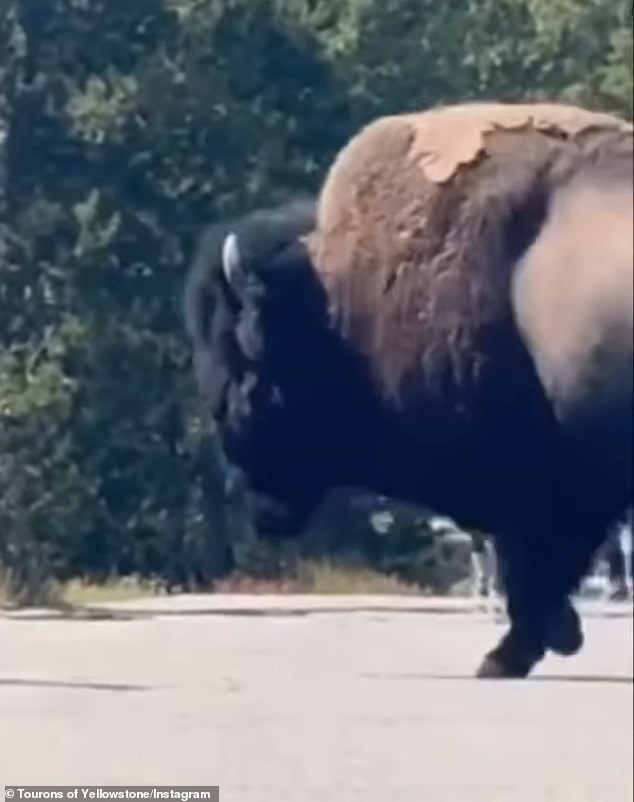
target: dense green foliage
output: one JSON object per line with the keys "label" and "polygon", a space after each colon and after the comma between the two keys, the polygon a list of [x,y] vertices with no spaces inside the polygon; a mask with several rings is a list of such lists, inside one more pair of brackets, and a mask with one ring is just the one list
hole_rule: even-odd
{"label": "dense green foliage", "polygon": [[[381,113],[476,97],[510,98],[561,97],[632,114],[632,0],[465,0],[459,3],[409,0],[0,0],[0,562],[20,585],[35,585],[47,576],[87,575],[97,577],[133,571],[162,577],[170,584],[205,582],[230,567],[228,554],[248,565],[253,549],[236,505],[226,503],[222,466],[199,415],[180,318],[180,292],[193,237],[204,221],[315,187],[334,153],[363,122]],[[201,484],[218,500],[204,513]]]}

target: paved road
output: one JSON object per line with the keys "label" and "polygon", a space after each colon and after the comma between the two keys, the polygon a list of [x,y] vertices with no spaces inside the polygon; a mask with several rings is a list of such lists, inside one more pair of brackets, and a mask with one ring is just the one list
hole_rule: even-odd
{"label": "paved road", "polygon": [[498,683],[473,680],[470,675],[485,649],[497,638],[501,626],[482,613],[461,611],[456,603],[398,599],[191,597],[118,606],[126,615],[83,620],[0,616],[0,784],[221,784],[221,802],[578,802],[632,802],[633,707],[631,610],[586,608],[587,647],[576,659],[548,658],[531,681]]}

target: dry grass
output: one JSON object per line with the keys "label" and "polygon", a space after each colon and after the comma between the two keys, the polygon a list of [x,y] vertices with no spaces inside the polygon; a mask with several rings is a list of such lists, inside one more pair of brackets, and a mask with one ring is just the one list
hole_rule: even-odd
{"label": "dry grass", "polygon": [[319,561],[307,561],[300,566],[298,573],[298,579],[303,588],[303,592],[317,594],[328,594],[401,595],[418,595],[422,592],[418,586],[408,584],[396,577],[384,574],[362,566],[348,565],[343,565],[324,560]]}
{"label": "dry grass", "polygon": [[161,594],[161,590],[156,583],[146,581],[134,576],[113,579],[103,583],[90,582],[80,579],[75,579],[64,583],[50,582],[36,589],[16,591],[8,577],[0,572],[0,609],[16,609],[30,607],[37,607],[61,610],[66,610],[102,602],[122,602]]}
{"label": "dry grass", "polygon": [[246,576],[234,576],[218,582],[215,587],[215,592],[230,593],[261,593],[333,595],[420,595],[423,591],[417,586],[408,584],[395,577],[383,574],[363,566],[347,563],[333,562],[322,558],[322,560],[307,560],[300,562],[293,572],[292,576],[276,579],[259,579]]}
{"label": "dry grass", "polygon": [[164,595],[157,583],[140,579],[134,576],[109,580],[104,583],[97,584],[80,580],[71,580],[63,585],[60,592],[60,597],[63,603],[72,607],[104,602],[123,602],[153,596]]}
{"label": "dry grass", "polygon": [[[322,560],[302,560],[288,575],[269,579],[252,577],[245,575],[234,575],[217,582],[211,591],[218,593],[263,594],[372,595],[419,595],[423,592],[420,587],[354,563]],[[104,602],[123,602],[162,595],[164,591],[158,584],[133,576],[118,578],[102,583],[97,583],[76,579],[63,583],[52,583],[39,590],[38,594],[27,599],[12,593],[10,583],[0,575],[0,609],[14,609],[22,607],[38,607],[70,611]]]}
{"label": "dry grass", "polygon": [[11,601],[11,596],[10,589],[6,580],[5,576],[0,572],[0,610],[4,608],[9,608]]}
{"label": "dry grass", "polygon": [[22,607],[34,607],[51,608],[59,606],[59,586],[53,581],[41,582],[28,587],[17,587],[9,572],[0,569],[0,609],[14,609]]}

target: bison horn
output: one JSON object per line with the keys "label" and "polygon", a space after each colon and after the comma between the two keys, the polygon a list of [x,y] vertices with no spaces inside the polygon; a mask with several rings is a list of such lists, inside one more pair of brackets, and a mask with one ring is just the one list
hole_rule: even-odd
{"label": "bison horn", "polygon": [[222,249],[222,269],[226,280],[230,286],[235,287],[237,277],[240,271],[241,265],[241,259],[237,235],[232,232],[225,238]]}

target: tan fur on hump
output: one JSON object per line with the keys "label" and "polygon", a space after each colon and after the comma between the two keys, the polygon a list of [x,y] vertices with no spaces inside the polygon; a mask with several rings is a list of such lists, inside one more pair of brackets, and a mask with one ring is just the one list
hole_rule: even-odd
{"label": "tan fur on hump", "polygon": [[631,124],[613,115],[588,110],[573,105],[554,103],[515,103],[472,102],[457,105],[443,106],[424,111],[381,117],[368,124],[339,152],[322,187],[318,209],[318,220],[321,225],[329,225],[330,221],[338,217],[342,202],[341,184],[353,180],[360,170],[367,172],[369,161],[380,157],[382,151],[402,151],[406,147],[411,164],[420,168],[428,182],[441,183],[450,180],[460,166],[472,162],[484,152],[486,135],[499,130],[518,131],[531,129],[559,136],[572,138],[591,129],[615,128],[623,131],[632,130]]}
{"label": "tan fur on hump", "polygon": [[[584,159],[625,172],[631,171],[631,126],[618,118],[556,104],[469,104],[380,119],[367,126],[343,148],[334,162],[324,184],[318,206],[318,227],[308,246],[330,297],[334,321],[353,346],[369,357],[384,393],[402,400],[412,387],[427,397],[447,395],[448,388],[462,387],[457,396],[464,397],[466,387],[476,387],[488,363],[501,366],[504,360],[516,361],[516,333],[508,327],[511,269],[506,238],[508,223],[519,210],[523,222],[539,216],[538,205],[558,164],[574,170],[576,162]],[[491,347],[505,352],[493,357]]]}
{"label": "tan fur on hump", "polygon": [[618,127],[623,130],[631,128],[627,123],[611,115],[591,111],[571,105],[542,103],[528,104],[473,103],[434,109],[427,112],[410,116],[408,122],[416,129],[411,152],[412,159],[422,168],[426,178],[431,181],[440,182],[449,180],[459,166],[470,162],[483,152],[486,135],[498,129],[519,130],[531,128],[535,130],[573,137],[592,128]]}

